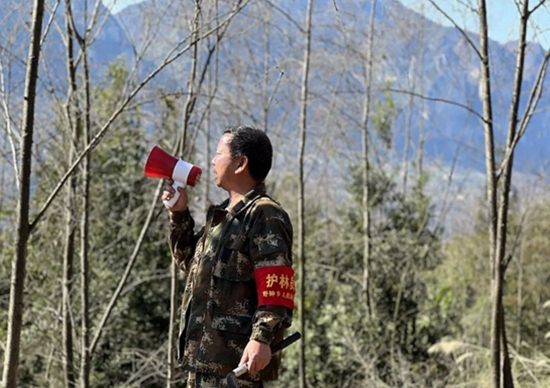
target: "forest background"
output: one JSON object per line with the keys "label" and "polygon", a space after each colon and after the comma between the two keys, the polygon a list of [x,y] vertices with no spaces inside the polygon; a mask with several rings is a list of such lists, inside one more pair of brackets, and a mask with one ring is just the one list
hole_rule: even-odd
{"label": "forest background", "polygon": [[395,0],[318,0],[278,2],[267,0],[148,0],[128,7],[114,15],[98,0],[3,1],[0,5],[1,190],[0,203],[0,352],[4,361],[2,383],[6,387],[183,387],[185,376],[173,362],[183,277],[173,266],[167,243],[168,216],[159,199],[163,181],[144,178],[143,167],[150,148],[156,144],[204,169],[200,185],[190,189],[194,217],[199,225],[207,205],[225,197],[213,184],[209,161],[220,135],[227,125],[250,124],[265,130],[274,142],[274,167],[267,181],[269,191],[291,214],[295,231],[294,256],[298,290],[293,330],[303,333],[301,342],[285,351],[281,379],[268,387],[550,387],[550,177],[550,119],[547,72],[550,51],[526,38],[548,27],[535,24],[530,16],[550,13],[545,1],[517,1],[518,39],[505,45],[488,39],[486,1],[459,1],[457,6],[478,20],[479,33],[466,30],[432,0],[425,0],[453,26],[443,27]]}

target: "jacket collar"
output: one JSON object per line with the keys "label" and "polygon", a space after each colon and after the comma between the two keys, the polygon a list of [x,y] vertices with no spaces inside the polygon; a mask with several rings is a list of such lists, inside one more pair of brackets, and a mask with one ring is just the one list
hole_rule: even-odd
{"label": "jacket collar", "polygon": [[[266,195],[266,190],[265,183],[261,182],[253,189],[244,195],[242,199],[233,206],[228,212],[227,217],[233,217],[239,213],[251,204],[258,198],[262,196]],[[226,208],[229,203],[229,198],[222,203],[216,208],[223,210]]]}

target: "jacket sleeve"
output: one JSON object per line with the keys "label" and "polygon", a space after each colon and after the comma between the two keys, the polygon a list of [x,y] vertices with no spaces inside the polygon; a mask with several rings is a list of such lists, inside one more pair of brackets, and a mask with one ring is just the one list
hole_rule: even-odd
{"label": "jacket sleeve", "polygon": [[189,270],[190,264],[194,255],[197,242],[202,234],[202,229],[199,234],[194,234],[194,221],[188,209],[181,212],[170,212],[170,224],[169,241],[172,255],[176,263],[181,270],[188,272]]}
{"label": "jacket sleeve", "polygon": [[[250,236],[250,254],[254,269],[258,293],[262,292],[260,282],[265,281],[257,276],[262,270],[273,271],[284,269],[285,273],[293,272],[292,267],[292,240],[293,232],[290,220],[286,212],[272,200],[258,200],[253,213],[253,217]],[[252,333],[250,339],[270,345],[278,331],[291,325],[293,311],[287,302],[286,305],[278,304],[260,304],[254,315]],[[285,296],[292,299],[291,303],[293,307],[294,289],[293,275],[291,281],[286,282]]]}

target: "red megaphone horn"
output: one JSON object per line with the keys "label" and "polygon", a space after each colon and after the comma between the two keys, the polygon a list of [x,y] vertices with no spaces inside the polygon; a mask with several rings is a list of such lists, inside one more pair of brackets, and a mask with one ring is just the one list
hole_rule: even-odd
{"label": "red megaphone horn", "polygon": [[164,201],[169,207],[173,206],[179,197],[178,187],[193,186],[197,184],[202,173],[200,168],[180,159],[176,158],[168,153],[158,146],[154,146],[150,152],[145,165],[144,173],[146,177],[169,179],[175,180],[173,186],[176,191],[176,193],[170,201]]}

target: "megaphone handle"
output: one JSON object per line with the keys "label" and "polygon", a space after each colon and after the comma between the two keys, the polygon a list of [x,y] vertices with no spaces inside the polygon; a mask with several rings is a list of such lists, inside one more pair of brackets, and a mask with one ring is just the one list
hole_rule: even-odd
{"label": "megaphone handle", "polygon": [[178,187],[185,187],[185,184],[181,182],[177,181],[173,181],[175,182],[172,185],[173,189],[174,187],[175,192],[174,196],[169,200],[163,201],[164,204],[169,207],[173,207],[175,203],[176,203],[180,196],[180,194],[178,190]]}

